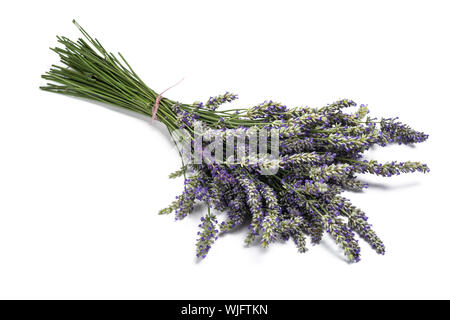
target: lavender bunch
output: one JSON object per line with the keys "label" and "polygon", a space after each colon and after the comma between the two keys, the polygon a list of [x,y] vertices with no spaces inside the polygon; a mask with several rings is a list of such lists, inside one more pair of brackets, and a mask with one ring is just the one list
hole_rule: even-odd
{"label": "lavender bunch", "polygon": [[[358,105],[352,100],[343,100],[318,108],[301,107],[289,108],[281,103],[266,101],[254,107],[220,110],[222,104],[234,101],[238,96],[231,93],[209,98],[206,102],[183,103],[160,97],[141,80],[119,52],[120,60],[113,54],[106,51],[97,39],[93,39],[74,21],[85,37],[74,42],[64,37],[57,37],[63,48],[54,48],[64,66],[54,66],[42,77],[50,82],[40,89],[107,103],[149,116],[156,110],[157,119],[166,125],[179,149],[183,162],[182,168],[170,175],[170,178],[184,177],[184,190],[161,214],[173,213],[178,221],[192,213],[196,202],[207,204],[208,212],[201,220],[197,243],[197,257],[204,259],[219,236],[242,225],[248,226],[247,245],[258,243],[265,248],[275,241],[293,240],[300,252],[307,251],[307,238],[318,245],[326,232],[332,237],[348,259],[355,262],[360,261],[360,248],[356,234],[367,242],[380,254],[385,254],[385,247],[368,222],[365,213],[340,194],[345,190],[358,191],[368,187],[357,176],[368,173],[387,177],[409,172],[429,172],[427,165],[417,162],[394,162],[381,163],[363,158],[365,151],[376,145],[383,146],[393,143],[404,144],[421,143],[429,137],[392,118],[370,118],[367,105]],[[267,152],[260,152],[269,145],[273,147]]]}

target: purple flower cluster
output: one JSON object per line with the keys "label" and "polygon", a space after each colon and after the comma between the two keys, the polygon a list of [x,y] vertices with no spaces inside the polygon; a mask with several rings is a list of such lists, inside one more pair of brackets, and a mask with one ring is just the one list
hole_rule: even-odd
{"label": "purple flower cluster", "polygon": [[210,249],[212,244],[217,238],[218,230],[216,229],[217,223],[217,218],[213,215],[209,214],[201,218],[201,224],[198,226],[202,229],[198,233],[199,237],[197,241],[197,258],[205,258]]}
{"label": "purple flower cluster", "polygon": [[[368,110],[364,104],[358,107],[352,100],[342,100],[321,108],[287,108],[283,105],[269,101],[240,113],[246,115],[238,119],[252,119],[253,126],[234,126],[228,117],[216,125],[209,123],[204,134],[208,142],[217,133],[222,139],[246,136],[263,119],[265,129],[278,129],[279,159],[261,158],[254,162],[242,161],[238,164],[215,162],[187,165],[173,175],[187,174],[184,191],[163,213],[175,211],[177,219],[182,219],[191,212],[196,200],[206,203],[213,211],[225,213],[223,220],[219,223],[214,216],[208,213],[202,220],[200,236],[197,245],[197,256],[204,258],[218,234],[230,231],[243,224],[248,224],[249,233],[245,241],[248,245],[258,241],[265,248],[272,242],[293,239],[300,252],[306,252],[306,237],[310,236],[312,244],[319,244],[325,232],[329,234],[343,251],[349,261],[357,262],[360,258],[360,249],[356,234],[366,241],[380,254],[384,254],[385,247],[368,222],[365,214],[340,195],[345,190],[363,190],[368,185],[358,180],[358,174],[370,173],[387,177],[403,173],[416,171],[424,173],[430,171],[426,165],[418,162],[395,162],[381,163],[363,158],[363,153],[374,145],[384,146],[389,143],[418,143],[426,140],[428,136],[392,119],[374,119],[367,116]],[[198,109],[212,108],[222,102],[232,100],[235,95],[226,95],[209,99],[205,105],[198,105]],[[273,175],[262,174],[261,168],[275,163],[279,166],[279,170]],[[357,107],[356,112],[344,113],[343,108]],[[201,118],[201,113],[192,112],[190,119]],[[250,148],[246,143],[245,152]]]}
{"label": "purple flower cluster", "polygon": [[395,120],[399,118],[387,119],[382,118],[380,122],[381,130],[383,134],[385,141],[392,143],[404,144],[419,143],[428,139],[428,135],[423,133],[417,132],[409,127],[409,126]]}
{"label": "purple flower cluster", "polygon": [[231,94],[233,93],[226,92],[225,94],[213,97],[210,97],[206,103],[205,104],[201,103],[199,105],[200,108],[204,107],[208,109],[213,111],[215,110],[221,105],[227,102],[230,102],[237,99],[239,97],[235,94]]}

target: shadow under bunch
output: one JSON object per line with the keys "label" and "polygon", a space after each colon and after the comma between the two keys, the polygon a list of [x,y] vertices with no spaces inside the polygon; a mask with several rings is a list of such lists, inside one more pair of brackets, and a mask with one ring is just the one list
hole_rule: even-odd
{"label": "shadow under bunch", "polygon": [[[149,116],[156,110],[157,119],[165,124],[173,137],[182,130],[189,143],[187,148],[179,148],[183,159],[186,154],[203,155],[208,151],[211,157],[199,163],[184,162],[182,168],[169,177],[185,176],[184,191],[168,208],[161,210],[162,214],[174,212],[176,219],[182,219],[191,213],[196,202],[204,202],[209,210],[201,220],[197,244],[197,257],[204,258],[219,235],[247,223],[249,230],[246,243],[258,242],[264,247],[277,240],[293,239],[300,252],[306,252],[306,236],[310,237],[312,243],[319,244],[325,232],[329,234],[342,249],[349,261],[360,261],[360,249],[355,233],[365,240],[381,255],[386,251],[384,245],[372,229],[364,213],[340,194],[346,190],[358,191],[367,187],[356,175],[367,173],[388,177],[408,172],[429,172],[427,165],[417,162],[393,162],[381,163],[363,158],[364,152],[374,145],[385,146],[392,143],[409,144],[424,142],[429,137],[392,118],[370,118],[368,107],[349,100],[341,100],[320,108],[289,108],[279,103],[268,101],[253,107],[222,110],[217,109],[223,104],[237,99],[237,95],[229,93],[191,104],[180,103],[166,98],[158,99],[158,94],[143,82],[119,53],[120,60],[113,54],[106,51],[97,39],[93,39],[74,21],[87,40],[79,39],[75,42],[63,37],[57,37],[62,47],[51,49],[59,55],[62,66],[54,66],[42,77],[50,82],[43,90],[100,101]],[[260,129],[277,133],[269,138],[267,143],[278,142],[277,155],[252,157],[250,151],[251,145],[249,137]],[[220,149],[209,150],[211,140],[222,142],[223,147],[230,139],[243,138],[244,144],[234,147],[233,154],[245,154],[239,160],[215,157]],[[224,218],[219,223],[217,213],[222,213]],[[347,108],[355,108],[355,112],[345,112]],[[202,138],[199,143],[196,138],[199,134]]]}

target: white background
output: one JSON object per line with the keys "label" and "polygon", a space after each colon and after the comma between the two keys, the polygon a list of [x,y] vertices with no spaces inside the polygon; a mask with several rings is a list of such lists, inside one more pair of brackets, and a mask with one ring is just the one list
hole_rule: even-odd
{"label": "white background", "polygon": [[[439,1],[87,1],[11,1],[3,3],[0,14],[1,49],[0,156],[0,298],[135,298],[139,299],[196,298],[312,299],[323,298],[450,298],[449,213],[448,169],[450,45],[448,39],[450,26],[448,1]],[[393,147],[371,151],[367,156],[382,160],[418,160],[428,163],[432,171],[429,175],[413,174],[389,179],[362,177],[373,186],[362,194],[349,194],[355,204],[364,209],[387,248],[386,256],[378,256],[366,243],[362,243],[362,262],[349,265],[329,238],[304,254],[298,254],[292,242],[274,245],[267,250],[244,247],[244,230],[223,237],[216,243],[205,261],[197,263],[194,257],[197,225],[203,209],[181,222],[174,222],[174,217],[157,215],[182,189],[182,180],[168,180],[167,175],[181,166],[178,155],[160,124],[150,126],[147,119],[135,117],[98,104],[40,91],[37,86],[44,84],[40,77],[58,57],[47,48],[56,44],[55,34],[78,37],[79,33],[70,21],[74,18],[111,51],[120,51],[150,86],[159,92],[185,76],[185,81],[166,94],[171,98],[187,102],[202,100],[228,90],[240,94],[240,100],[234,106],[250,106],[270,98],[290,105],[321,106],[341,98],[349,98],[369,105],[373,116],[400,116],[403,121],[430,134],[429,142],[413,147]]]}

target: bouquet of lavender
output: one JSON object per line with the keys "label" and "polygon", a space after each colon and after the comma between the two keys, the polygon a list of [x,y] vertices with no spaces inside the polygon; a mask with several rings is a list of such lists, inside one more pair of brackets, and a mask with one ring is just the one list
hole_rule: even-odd
{"label": "bouquet of lavender", "polygon": [[[320,108],[299,107],[289,108],[277,102],[267,101],[250,108],[218,110],[220,105],[237,99],[237,95],[229,93],[209,98],[206,102],[182,103],[163,97],[147,86],[119,53],[120,59],[105,50],[98,40],[92,38],[74,21],[85,38],[72,41],[65,37],[57,37],[62,48],[53,48],[64,66],[54,66],[41,77],[50,81],[43,90],[94,100],[124,108],[156,119],[165,124],[178,148],[183,162],[181,169],[170,175],[170,179],[184,175],[184,190],[169,207],[160,211],[163,215],[174,212],[177,220],[190,214],[196,201],[204,202],[209,209],[201,221],[196,250],[198,258],[204,258],[219,235],[244,224],[248,226],[247,245],[257,241],[264,247],[275,241],[293,239],[300,252],[306,252],[306,236],[310,236],[312,244],[318,244],[325,233],[329,233],[350,261],[360,261],[360,249],[355,233],[364,239],[380,254],[384,254],[386,248],[371,227],[364,212],[352,205],[341,193],[346,190],[361,190],[368,186],[357,178],[357,174],[369,173],[386,177],[408,172],[429,172],[427,165],[417,162],[395,162],[381,163],[363,158],[363,153],[374,145],[385,146],[390,143],[409,144],[426,141],[428,135],[414,130],[394,118],[370,118],[367,107],[348,100],[342,100]],[[216,213],[223,213],[224,218],[218,223]],[[352,106],[355,112],[343,112]]]}

